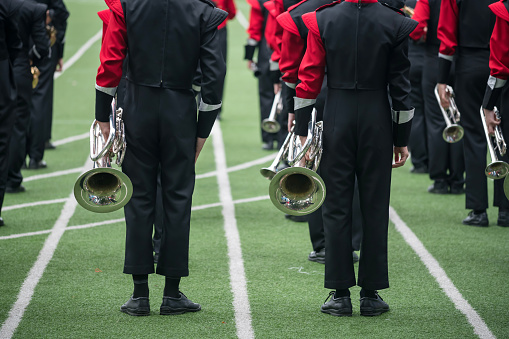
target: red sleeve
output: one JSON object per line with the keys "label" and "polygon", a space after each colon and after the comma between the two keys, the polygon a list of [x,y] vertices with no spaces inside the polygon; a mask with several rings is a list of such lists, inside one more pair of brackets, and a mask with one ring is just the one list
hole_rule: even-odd
{"label": "red sleeve", "polygon": [[283,35],[281,51],[281,56],[279,64],[280,70],[284,74],[282,78],[284,82],[296,84],[298,80],[298,75],[299,67],[303,58],[306,48],[305,41],[299,36],[301,35],[296,35],[284,29]]}
{"label": "red sleeve", "polygon": [[307,41],[307,48],[299,69],[298,75],[301,82],[296,89],[296,93],[297,97],[305,99],[316,99],[320,92],[322,85],[325,72],[326,60],[326,54],[322,39],[319,34],[319,30],[316,18],[316,12],[311,12],[302,16],[302,18],[309,30]]}
{"label": "red sleeve", "polygon": [[419,0],[416,5],[412,19],[418,22],[417,26],[414,30],[409,36],[414,40],[420,40],[426,34],[425,29],[427,27],[430,14],[429,0]]}
{"label": "red sleeve", "polygon": [[116,12],[112,12],[110,18],[107,30],[101,47],[100,56],[101,65],[99,67],[96,79],[96,86],[100,86],[103,90],[102,91],[114,96],[115,90],[119,83],[122,75],[122,67],[127,51],[127,38],[126,27],[123,16],[121,18]]}
{"label": "red sleeve", "polygon": [[507,80],[509,76],[509,22],[497,17],[493,32],[490,41],[490,56],[489,65],[491,70],[490,75],[500,79]]}
{"label": "red sleeve", "polygon": [[263,30],[264,18],[260,7],[252,6],[251,8],[250,15],[250,19],[249,26],[247,30],[247,32],[249,36],[249,38],[257,41],[261,41],[263,33]]}
{"label": "red sleeve", "polygon": [[458,9],[456,0],[442,0],[441,5],[437,36],[441,43],[439,53],[445,56],[454,56],[457,45],[458,31]]}
{"label": "red sleeve", "polygon": [[110,18],[110,10],[108,9],[97,12],[99,13],[98,14],[98,15],[103,22],[103,28],[102,37],[102,41],[103,41],[106,34],[107,29],[109,20]]}

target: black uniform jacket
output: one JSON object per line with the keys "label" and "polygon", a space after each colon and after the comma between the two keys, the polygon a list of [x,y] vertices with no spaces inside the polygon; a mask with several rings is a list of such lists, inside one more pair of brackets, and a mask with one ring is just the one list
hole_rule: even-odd
{"label": "black uniform jacket", "polygon": [[126,79],[138,85],[179,90],[191,90],[195,73],[199,62],[202,72],[200,113],[198,121],[198,136],[207,137],[212,127],[215,116],[221,106],[219,91],[220,80],[225,74],[225,67],[216,35],[218,26],[227,16],[227,12],[219,9],[207,0],[189,0],[185,1],[175,0],[164,1],[142,0],[105,0],[112,12],[107,31],[104,38],[100,56],[101,62],[96,80],[96,119],[100,121],[108,121],[111,101],[114,96],[122,74],[122,64],[129,47],[129,58]]}
{"label": "black uniform jacket", "polygon": [[38,2],[46,5],[50,15],[51,21],[50,25],[53,25],[57,31],[57,41],[56,43],[58,60],[63,57],[65,41],[65,36],[67,25],[67,20],[70,14],[67,9],[63,1],[64,0],[35,0]]}
{"label": "black uniform jacket", "polygon": [[2,0],[0,3],[0,112],[1,114],[1,109],[16,99],[16,89],[12,67],[12,63],[15,59],[21,49],[22,44],[18,34],[17,19],[17,15],[21,5],[22,5],[22,1],[18,0]]}

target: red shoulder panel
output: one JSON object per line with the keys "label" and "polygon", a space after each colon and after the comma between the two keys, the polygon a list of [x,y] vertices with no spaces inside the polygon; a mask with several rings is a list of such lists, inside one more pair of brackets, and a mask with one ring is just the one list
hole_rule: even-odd
{"label": "red shoulder panel", "polygon": [[502,1],[503,0],[500,1],[489,5],[489,7],[494,14],[504,20],[509,22],[509,14],[508,9],[507,9]]}
{"label": "red shoulder panel", "polygon": [[110,15],[110,10],[108,9],[100,11],[97,13],[100,18],[103,22],[103,23],[107,25],[109,23]]}
{"label": "red shoulder panel", "polygon": [[105,0],[105,2],[110,9],[122,18],[124,18],[124,15],[123,10],[121,5],[120,0]]}
{"label": "red shoulder panel", "polygon": [[283,29],[288,31],[293,34],[301,36],[298,30],[298,29],[289,12],[288,11],[279,15],[277,18],[278,23],[284,28]]}
{"label": "red shoulder panel", "polygon": [[317,12],[310,12],[303,15],[302,16],[303,21],[307,28],[314,33],[319,36],[320,36],[320,34],[317,22],[316,13]]}
{"label": "red shoulder panel", "polygon": [[303,3],[309,0],[303,0],[298,3],[294,5],[289,7],[288,10],[289,11],[290,11],[299,6]]}
{"label": "red shoulder panel", "polygon": [[261,9],[260,3],[256,0],[246,0],[249,5],[252,5],[250,6],[257,9]]}

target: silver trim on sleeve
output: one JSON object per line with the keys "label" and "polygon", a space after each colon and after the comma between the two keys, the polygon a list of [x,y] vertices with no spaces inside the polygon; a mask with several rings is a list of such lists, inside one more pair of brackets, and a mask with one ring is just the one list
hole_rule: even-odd
{"label": "silver trim on sleeve", "polygon": [[439,58],[442,58],[447,60],[453,62],[454,58],[454,56],[445,55],[445,54],[440,53],[438,54]]}
{"label": "silver trim on sleeve", "polygon": [[285,82],[286,86],[290,88],[295,89],[296,87],[296,83],[293,83]]}
{"label": "silver trim on sleeve", "polygon": [[201,86],[195,85],[193,83],[192,88],[195,92],[200,92],[201,90]]}
{"label": "silver trim on sleeve", "polygon": [[316,99],[306,99],[295,97],[294,98],[294,110],[295,110],[309,106],[314,105],[316,101]]}
{"label": "silver trim on sleeve", "polygon": [[490,75],[487,83],[488,85],[492,90],[496,88],[500,88],[504,86],[507,82],[507,80],[505,80],[498,78],[494,77]]}
{"label": "silver trim on sleeve", "polygon": [[96,82],[95,87],[96,89],[111,96],[114,96],[116,93],[118,87],[105,87],[99,86]]}
{"label": "silver trim on sleeve", "polygon": [[269,70],[272,71],[278,71],[279,69],[279,63],[277,61],[269,60]]}
{"label": "silver trim on sleeve", "polygon": [[221,108],[222,104],[222,103],[217,104],[213,105],[205,103],[202,98],[199,105],[199,110],[204,112],[211,111]]}
{"label": "silver trim on sleeve", "polygon": [[38,59],[42,58],[41,57],[41,56],[37,50],[35,44],[32,49],[33,52]]}
{"label": "silver trim on sleeve", "polygon": [[405,111],[396,111],[391,108],[393,122],[394,122],[398,124],[403,124],[408,122],[413,119],[415,109],[413,109]]}
{"label": "silver trim on sleeve", "polygon": [[257,41],[254,39],[248,39],[247,41],[247,45],[252,46],[254,46],[258,45],[258,41]]}

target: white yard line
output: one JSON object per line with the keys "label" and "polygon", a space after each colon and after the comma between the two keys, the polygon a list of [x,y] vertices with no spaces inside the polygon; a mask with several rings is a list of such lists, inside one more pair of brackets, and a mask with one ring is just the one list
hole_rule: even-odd
{"label": "white yard line", "polygon": [[3,213],[5,211],[12,210],[29,207],[33,207],[35,206],[53,204],[66,202],[69,198],[64,198],[62,199],[58,199],[42,201],[31,203],[20,204],[11,206],[3,207],[2,209]]}
{"label": "white yard line", "polygon": [[475,334],[482,338],[496,338],[481,317],[464,298],[435,258],[431,255],[418,238],[399,216],[394,209],[390,206],[390,219],[395,225],[398,232],[402,235],[404,239],[409,245],[418,255],[436,281],[458,310],[464,314],[469,322],[473,326]]}
{"label": "white yard line", "polygon": [[242,339],[247,338],[254,338],[250,308],[247,289],[247,284],[242,254],[240,239],[236,221],[234,203],[232,198],[230,184],[227,172],[225,150],[219,120],[214,125],[212,133],[212,138],[219,190],[219,196],[222,207],[222,212],[224,219],[224,228],[227,241],[230,273],[230,283],[233,294],[233,302],[237,332],[237,336]]}
{"label": "white yard line", "polygon": [[[52,258],[60,240],[66,229],[68,223],[75,211],[77,204],[72,191],[63,208],[59,217],[55,223],[40,252],[36,261],[27,276],[22,285],[16,301],[12,307],[7,318],[0,329],[0,338],[5,339],[10,339],[13,335],[22,319],[23,315],[33,296],[35,289],[45,270]],[[92,164],[91,160],[87,160],[84,168],[91,168]]]}
{"label": "white yard line", "polygon": [[35,180],[57,177],[64,175],[76,173],[81,173],[83,169],[82,167],[78,167],[80,168],[76,168],[67,170],[58,171],[45,174],[38,175],[34,175],[27,177],[22,180],[25,182],[29,182]]}
{"label": "white yard line", "polygon": [[59,140],[58,140],[51,143],[55,146],[58,146],[63,145],[68,143],[85,139],[88,139],[90,135],[90,133],[89,132],[78,135],[74,136],[73,136]]}
{"label": "white yard line", "polygon": [[245,29],[247,29],[249,25],[249,23],[245,16],[243,14],[238,8],[235,17],[238,21],[241,26]]}
{"label": "white yard line", "polygon": [[[228,173],[242,170],[258,165],[263,164],[274,159],[277,154],[278,153],[274,153],[264,157],[251,161],[237,165],[236,165],[226,169]],[[217,175],[217,171],[213,171],[205,173],[197,175],[196,174],[196,179],[200,179],[210,177],[216,176]]]}
{"label": "white yard line", "polygon": [[96,42],[101,38],[102,34],[102,29],[98,32],[92,37],[83,45],[82,45],[76,53],[64,63],[62,72],[55,72],[54,75],[54,80],[58,79],[61,75],[84,55],[87,50]]}

